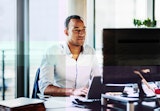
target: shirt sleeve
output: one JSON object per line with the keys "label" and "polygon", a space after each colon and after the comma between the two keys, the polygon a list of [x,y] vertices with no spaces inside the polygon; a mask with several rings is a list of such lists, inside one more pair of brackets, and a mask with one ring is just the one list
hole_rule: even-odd
{"label": "shirt sleeve", "polygon": [[90,79],[91,78],[94,76],[102,76],[102,65],[100,65],[100,63],[98,61],[95,49],[91,47],[88,45],[85,46],[86,52],[88,54],[93,56],[91,56],[92,58],[92,63],[90,77],[91,75]]}
{"label": "shirt sleeve", "polygon": [[93,63],[91,72],[91,76],[102,76],[102,72],[99,62],[98,64],[98,60],[95,53],[93,56]]}
{"label": "shirt sleeve", "polygon": [[39,87],[39,89],[42,94],[44,94],[44,91],[47,86],[51,84],[53,84],[54,80],[54,61],[55,61],[53,56],[55,55],[51,55],[51,51],[49,49],[43,56],[41,63],[40,70],[39,83],[38,81]]}

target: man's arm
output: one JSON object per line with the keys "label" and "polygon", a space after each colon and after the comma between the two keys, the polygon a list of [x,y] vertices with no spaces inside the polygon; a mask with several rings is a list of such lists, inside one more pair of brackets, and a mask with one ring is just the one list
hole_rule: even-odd
{"label": "man's arm", "polygon": [[62,88],[52,85],[48,85],[45,90],[44,93],[45,95],[58,96],[72,96],[70,95],[79,96],[85,96],[87,94],[88,90],[86,87],[77,89],[71,88]]}

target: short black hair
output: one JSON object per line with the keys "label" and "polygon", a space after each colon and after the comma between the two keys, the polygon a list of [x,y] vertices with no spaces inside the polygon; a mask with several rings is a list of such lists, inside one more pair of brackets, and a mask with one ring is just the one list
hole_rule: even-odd
{"label": "short black hair", "polygon": [[65,20],[65,23],[64,24],[65,28],[68,28],[68,25],[71,19],[78,19],[82,20],[82,18],[78,15],[72,15],[68,16]]}

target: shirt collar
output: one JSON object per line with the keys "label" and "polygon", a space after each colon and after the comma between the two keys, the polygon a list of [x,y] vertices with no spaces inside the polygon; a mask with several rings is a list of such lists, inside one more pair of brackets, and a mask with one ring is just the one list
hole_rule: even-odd
{"label": "shirt collar", "polygon": [[[71,55],[72,54],[67,43],[65,43],[66,50],[66,54],[69,55]],[[82,48],[82,52],[80,53],[85,53],[85,45],[83,45]]]}

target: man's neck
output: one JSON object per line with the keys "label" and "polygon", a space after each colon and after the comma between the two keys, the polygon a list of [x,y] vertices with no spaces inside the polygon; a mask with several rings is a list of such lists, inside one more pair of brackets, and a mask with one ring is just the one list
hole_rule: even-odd
{"label": "man's neck", "polygon": [[74,59],[77,60],[79,55],[82,50],[82,46],[77,46],[69,44],[68,45],[70,50],[72,54]]}
{"label": "man's neck", "polygon": [[82,46],[77,46],[73,45],[75,46],[68,44],[70,50],[72,54],[79,54],[82,50]]}

